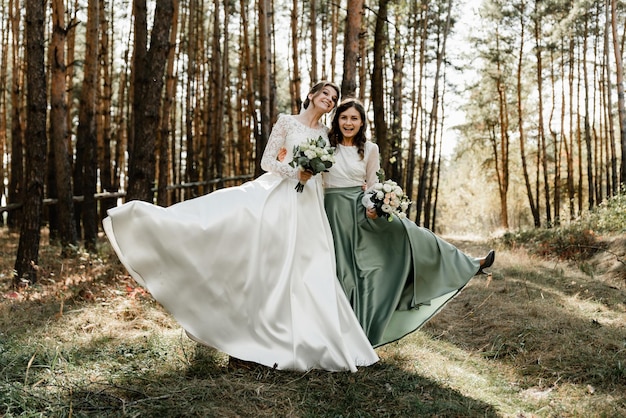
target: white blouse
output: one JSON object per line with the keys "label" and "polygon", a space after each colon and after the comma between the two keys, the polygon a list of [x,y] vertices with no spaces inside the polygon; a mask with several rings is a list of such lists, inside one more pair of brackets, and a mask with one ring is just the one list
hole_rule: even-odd
{"label": "white blouse", "polygon": [[365,184],[368,188],[374,185],[378,181],[377,174],[380,168],[379,153],[378,145],[370,141],[366,141],[364,151],[364,158],[361,160],[356,146],[346,146],[338,144],[335,151],[335,162],[328,172],[323,172],[323,183],[325,188],[333,188],[363,186]]}

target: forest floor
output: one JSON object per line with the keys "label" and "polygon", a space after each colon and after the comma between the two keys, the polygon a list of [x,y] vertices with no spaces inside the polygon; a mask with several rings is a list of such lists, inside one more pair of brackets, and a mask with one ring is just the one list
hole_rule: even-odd
{"label": "forest floor", "polygon": [[260,366],[230,365],[227,355],[194,343],[148,293],[134,283],[103,238],[97,255],[84,254],[72,260],[59,258],[59,248],[42,243],[38,284],[17,292],[11,288],[11,275],[19,237],[0,229],[0,416],[81,417],[85,416],[214,417],[625,417],[626,413],[626,237],[601,237],[607,248],[581,263],[534,256],[522,248],[505,248],[500,240],[481,240],[456,237],[449,240],[471,255],[480,256],[493,246],[498,252],[491,276],[476,276],[467,287],[422,329],[377,350],[381,361],[356,373],[302,372],[277,371]]}

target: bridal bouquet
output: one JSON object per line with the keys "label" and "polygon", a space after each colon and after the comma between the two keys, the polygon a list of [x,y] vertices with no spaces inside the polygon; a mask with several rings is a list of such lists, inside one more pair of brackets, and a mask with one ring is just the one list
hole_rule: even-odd
{"label": "bridal bouquet", "polygon": [[[334,164],[334,148],[329,146],[326,141],[321,136],[317,139],[310,139],[294,147],[293,154],[293,159],[289,164],[293,167],[298,167],[302,170],[306,170],[311,171],[314,175],[328,170]],[[294,190],[301,193],[305,185],[299,182]]]}
{"label": "bridal bouquet", "polygon": [[390,223],[392,220],[394,215],[401,219],[406,218],[406,211],[411,203],[408,197],[404,193],[401,187],[393,180],[381,180],[379,182],[375,183],[370,192],[371,194],[370,199],[374,204],[378,217],[385,217]]}

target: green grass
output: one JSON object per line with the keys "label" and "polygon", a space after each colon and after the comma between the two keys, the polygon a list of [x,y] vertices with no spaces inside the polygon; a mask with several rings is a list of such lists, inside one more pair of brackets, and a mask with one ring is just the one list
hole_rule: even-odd
{"label": "green grass", "polygon": [[[10,417],[352,417],[626,417],[626,270],[623,265],[625,247],[621,235],[593,235],[603,250],[568,258],[536,253],[520,242],[500,241],[493,276],[473,278],[468,287],[421,330],[377,350],[382,361],[355,373],[287,372],[260,367],[232,368],[225,354],[192,342],[164,310],[129,277],[103,239],[99,256],[83,255],[79,260],[60,260],[56,246],[43,245],[40,283],[15,294],[10,286],[10,275],[17,238],[0,230],[0,247],[3,251],[0,316],[0,415]],[[476,256],[495,243],[460,241],[455,244]],[[549,234],[540,238],[549,243]],[[559,230],[560,239],[568,235]]]}

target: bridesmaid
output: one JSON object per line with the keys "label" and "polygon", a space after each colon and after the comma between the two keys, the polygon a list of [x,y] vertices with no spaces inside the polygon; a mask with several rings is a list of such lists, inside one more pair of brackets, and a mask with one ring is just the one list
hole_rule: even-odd
{"label": "bridesmaid", "polygon": [[395,341],[416,330],[434,315],[469,282],[471,278],[493,264],[495,257],[493,249],[486,257],[479,259],[465,254],[427,229],[418,226],[410,220],[393,217],[393,221],[378,217],[367,192],[363,192],[363,184],[371,186],[378,181],[377,173],[380,169],[378,145],[366,139],[366,117],[363,105],[358,100],[346,99],[336,109],[329,135],[331,145],[335,147],[335,164],[323,176],[325,191],[325,208],[334,238],[338,278],[362,327],[374,348]]}

